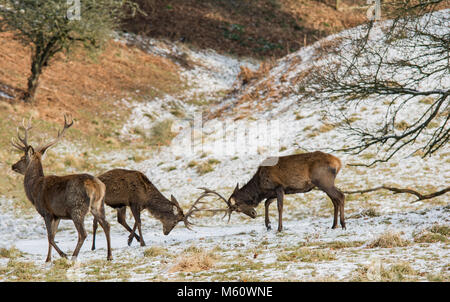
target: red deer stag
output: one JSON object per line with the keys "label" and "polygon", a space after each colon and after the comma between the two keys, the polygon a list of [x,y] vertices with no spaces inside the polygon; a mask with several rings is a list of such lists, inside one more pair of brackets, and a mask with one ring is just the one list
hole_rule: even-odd
{"label": "red deer stag", "polygon": [[[269,206],[277,198],[278,216],[278,231],[282,231],[282,217],[284,194],[307,193],[316,187],[326,193],[330,198],[334,207],[334,218],[332,228],[337,228],[338,211],[340,214],[340,223],[343,229],[345,229],[344,206],[345,197],[343,193],[335,187],[334,183],[336,176],[341,168],[341,161],[335,156],[318,151],[316,152],[292,155],[275,158],[270,158],[265,162],[269,164],[259,166],[257,171],[248,183],[241,188],[237,185],[232,194],[228,200],[216,192],[208,189],[202,188],[206,194],[214,194],[220,197],[228,206],[227,212],[230,218],[232,211],[244,213],[252,218],[256,218],[257,214],[255,209],[261,201],[265,199],[265,225],[269,231],[271,227],[269,217]],[[271,160],[274,164],[270,165]]]}
{"label": "red deer stag", "polygon": [[[130,246],[134,237],[139,241],[141,246],[145,246],[145,242],[142,234],[140,213],[146,208],[156,219],[161,220],[164,235],[168,235],[178,222],[183,221],[189,230],[192,224],[187,219],[195,212],[199,210],[196,207],[198,200],[194,203],[188,213],[184,214],[182,209],[173,195],[170,200],[163,196],[144,174],[138,171],[121,169],[113,169],[97,177],[106,185],[105,203],[111,207],[117,209],[117,215],[118,221],[130,234],[128,240]],[[125,219],[127,206],[130,207],[132,213],[135,220],[134,229],[130,228]],[[97,219],[94,217],[93,230],[93,239],[92,250],[95,250],[95,238],[97,226]],[[140,235],[138,236],[135,232],[137,226]]]}
{"label": "red deer stag", "polygon": [[64,126],[62,131],[58,131],[57,138],[47,144],[34,149],[28,142],[28,132],[32,128],[30,119],[26,127],[23,121],[24,133],[24,138],[21,137],[18,130],[18,140],[12,140],[12,145],[16,148],[24,153],[20,160],[11,167],[14,171],[24,175],[24,187],[26,195],[37,211],[44,219],[47,230],[49,247],[46,262],[51,261],[51,256],[52,246],[58,252],[61,257],[67,258],[66,254],[59,249],[54,240],[60,220],[63,219],[69,219],[73,221],[78,233],[78,241],[71,260],[75,260],[80,250],[87,235],[84,226],[84,219],[89,210],[100,223],[105,232],[107,243],[107,259],[112,260],[110,241],[110,227],[105,218],[104,200],[105,190],[105,186],[98,178],[88,174],[77,174],[62,176],[44,175],[41,159],[47,150],[61,139],[66,130],[73,125],[73,121],[67,123],[67,117],[64,115]]}

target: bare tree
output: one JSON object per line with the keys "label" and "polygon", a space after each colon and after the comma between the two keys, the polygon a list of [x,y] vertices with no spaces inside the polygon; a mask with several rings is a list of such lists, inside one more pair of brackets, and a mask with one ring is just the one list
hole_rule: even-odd
{"label": "bare tree", "polygon": [[[371,148],[377,148],[380,156],[367,165],[388,161],[401,150],[406,151],[406,145],[414,148],[411,154],[417,152],[423,157],[430,156],[448,143],[450,132],[449,122],[450,66],[450,9],[439,10],[449,3],[442,0],[408,0],[390,2],[383,6],[383,16],[391,20],[380,22],[371,21],[356,30],[350,31],[342,43],[329,48],[325,59],[316,65],[316,69],[305,76],[300,84],[299,93],[319,99],[327,103],[358,110],[360,105],[386,105],[385,119],[376,125],[356,125],[349,116],[348,111],[344,110],[340,113],[340,124],[348,133],[351,143],[338,150],[354,154],[359,154]],[[420,111],[412,114],[408,112],[413,104],[419,105]],[[405,114],[408,118],[408,122],[404,122]]]}

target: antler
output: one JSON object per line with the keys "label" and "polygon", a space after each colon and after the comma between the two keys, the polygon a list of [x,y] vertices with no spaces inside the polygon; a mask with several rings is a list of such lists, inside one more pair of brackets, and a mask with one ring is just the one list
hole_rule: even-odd
{"label": "antler", "polygon": [[228,222],[230,221],[232,212],[235,210],[235,206],[229,201],[220,194],[217,192],[210,189],[203,187],[198,188],[204,191],[202,194],[199,198],[200,199],[209,196],[215,195],[219,197],[219,199],[223,200],[226,204],[228,208],[226,209],[200,209],[204,211],[219,212],[226,212],[222,219],[226,217],[228,213]]}
{"label": "antler", "polygon": [[199,208],[198,205],[201,204],[206,204],[203,202],[201,202],[201,198],[202,199],[210,194],[207,192],[203,192],[200,196],[192,205],[188,211],[184,216],[183,220],[187,229],[191,230],[191,226],[196,225],[192,223],[187,219],[190,217],[196,212],[205,211],[213,212],[217,212],[226,211],[225,209],[211,209]]}
{"label": "antler", "polygon": [[[71,127],[73,124],[73,120],[70,114],[68,115],[65,114],[64,117],[64,126],[62,130],[63,131],[58,130],[58,134],[56,138],[52,141],[45,145],[38,148],[39,151],[41,152],[45,152],[45,150],[57,143],[62,137],[67,129]],[[70,119],[70,123],[68,123],[68,116]]]}
{"label": "antler", "polygon": [[31,125],[32,117],[31,115],[27,126],[25,124],[25,120],[24,118],[22,122],[22,126],[24,129],[24,135],[23,139],[20,135],[19,131],[19,127],[17,127],[17,137],[18,141],[13,138],[12,137],[11,142],[12,146],[22,151],[27,151],[30,145],[28,143],[28,131],[32,129],[32,123]]}

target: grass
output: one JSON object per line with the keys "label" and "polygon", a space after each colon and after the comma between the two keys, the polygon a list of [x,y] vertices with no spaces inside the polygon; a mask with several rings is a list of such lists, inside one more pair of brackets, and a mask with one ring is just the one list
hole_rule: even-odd
{"label": "grass", "polygon": [[0,268],[0,276],[7,276],[9,281],[23,282],[24,281],[42,281],[42,277],[41,277],[39,268],[35,264],[31,262],[19,261],[12,259],[10,259],[7,264],[6,268]]}
{"label": "grass", "polygon": [[155,257],[168,255],[168,250],[165,248],[163,247],[153,246],[151,247],[146,249],[143,254],[144,254],[144,257],[151,257],[149,258]]}
{"label": "grass", "polygon": [[149,143],[154,146],[158,146],[156,147],[162,146],[169,145],[176,134],[172,132],[172,129],[173,121],[169,119],[168,119],[161,121],[154,124],[150,131]]}
{"label": "grass", "polygon": [[277,261],[298,261],[307,262],[328,261],[335,260],[336,258],[335,254],[329,251],[318,249],[313,249],[305,247],[304,248],[300,248],[292,252],[287,253],[283,253],[277,257]]}
{"label": "grass", "polygon": [[[352,10],[351,13],[338,11],[325,3],[309,1],[267,0],[252,1],[246,0],[236,2],[230,1],[215,1],[173,0],[168,7],[167,1],[159,0],[145,1],[136,1],[147,14],[138,14],[126,22],[125,31],[146,34],[150,33],[153,38],[172,39],[186,36],[186,43],[202,49],[213,49],[217,51],[245,57],[257,57],[278,58],[316,40],[320,37],[328,35],[349,27],[355,26],[366,20],[364,10]],[[173,35],[166,32],[169,26]]]}
{"label": "grass", "polygon": [[192,168],[198,165],[198,162],[197,162],[193,160],[189,162],[187,166],[187,167]]}
{"label": "grass", "polygon": [[397,123],[396,122],[395,127],[396,129],[404,131],[405,130],[409,128],[410,126],[406,121],[402,121]]}
{"label": "grass", "polygon": [[214,267],[217,257],[211,252],[196,248],[191,248],[183,253],[176,259],[176,263],[168,271],[172,273],[175,272],[189,272],[194,273],[202,271],[206,271],[211,269]]}
{"label": "grass", "polygon": [[[353,215],[348,218],[354,218],[371,217],[377,217],[381,215],[376,211],[377,210],[373,208],[369,208],[364,210],[359,213]],[[352,200],[351,198],[350,200]]]}
{"label": "grass", "polygon": [[363,246],[362,245],[366,242],[362,241],[333,241],[331,242],[330,242],[319,244],[319,247],[322,248],[338,249],[351,248]]}
{"label": "grass", "polygon": [[406,281],[416,281],[418,278],[418,273],[413,269],[409,263],[405,262],[401,262],[395,263],[387,267],[381,263],[379,263],[372,265],[365,265],[357,269],[354,276],[352,281],[366,282],[369,281],[395,282]]}
{"label": "grass", "polygon": [[441,273],[437,273],[435,274],[428,274],[427,276],[427,280],[431,282],[449,282],[450,280],[450,276],[447,272],[447,274]]}
{"label": "grass", "polygon": [[199,175],[203,175],[211,172],[214,171],[214,166],[220,163],[220,161],[216,159],[208,159],[208,160],[198,163],[194,162],[196,165],[196,170]]}
{"label": "grass", "polygon": [[450,227],[445,225],[435,225],[430,228],[431,229],[426,230],[414,235],[414,242],[419,243],[432,243],[443,242],[445,243],[450,241],[449,239],[450,233]]}
{"label": "grass", "polygon": [[402,238],[400,233],[393,232],[391,231],[387,231],[371,242],[366,246],[369,248],[384,248],[403,247],[409,245],[408,241]]}
{"label": "grass", "polygon": [[440,235],[446,236],[450,236],[450,227],[447,225],[435,225],[429,230],[433,233],[442,234]]}
{"label": "grass", "polygon": [[16,247],[12,247],[8,249],[6,248],[0,248],[0,257],[5,258],[15,259],[22,256],[23,255],[21,251],[19,251]]}
{"label": "grass", "polygon": [[437,233],[430,232],[424,231],[426,232],[423,232],[414,237],[414,242],[419,243],[431,243],[444,242],[448,242],[449,240],[447,237]]}
{"label": "grass", "polygon": [[319,131],[320,132],[327,132],[332,130],[337,126],[333,124],[324,124],[320,126]]}

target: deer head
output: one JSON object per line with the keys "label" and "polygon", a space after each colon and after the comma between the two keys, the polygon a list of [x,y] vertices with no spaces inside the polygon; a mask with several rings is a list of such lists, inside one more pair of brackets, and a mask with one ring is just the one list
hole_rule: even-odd
{"label": "deer head", "polygon": [[168,235],[172,230],[180,221],[184,221],[186,225],[187,228],[188,226],[187,221],[182,209],[179,204],[175,197],[171,195],[170,203],[174,208],[175,212],[174,213],[173,211],[171,215],[165,215],[161,220],[161,221],[163,225],[163,231],[164,235]]}
{"label": "deer head", "polygon": [[239,184],[238,183],[234,190],[229,199],[231,204],[236,212],[241,212],[254,219],[255,218],[257,217],[257,213],[255,209],[256,205],[257,207],[257,203],[255,204],[254,199],[244,192],[241,192],[239,188]]}
{"label": "deer head", "polygon": [[24,152],[24,154],[19,161],[12,165],[12,169],[16,172],[24,175],[30,163],[34,160],[40,160],[43,154],[45,154],[46,150],[57,143],[62,137],[66,129],[70,128],[73,124],[73,119],[68,124],[66,115],[64,115],[64,126],[62,131],[58,131],[58,134],[56,138],[50,142],[44,145],[40,146],[35,150],[28,142],[28,138],[29,132],[32,128],[31,117],[30,118],[27,125],[25,125],[25,118],[22,123],[24,130],[24,136],[20,137],[19,128],[17,128],[17,138],[12,138],[11,142],[12,146],[20,151]]}

